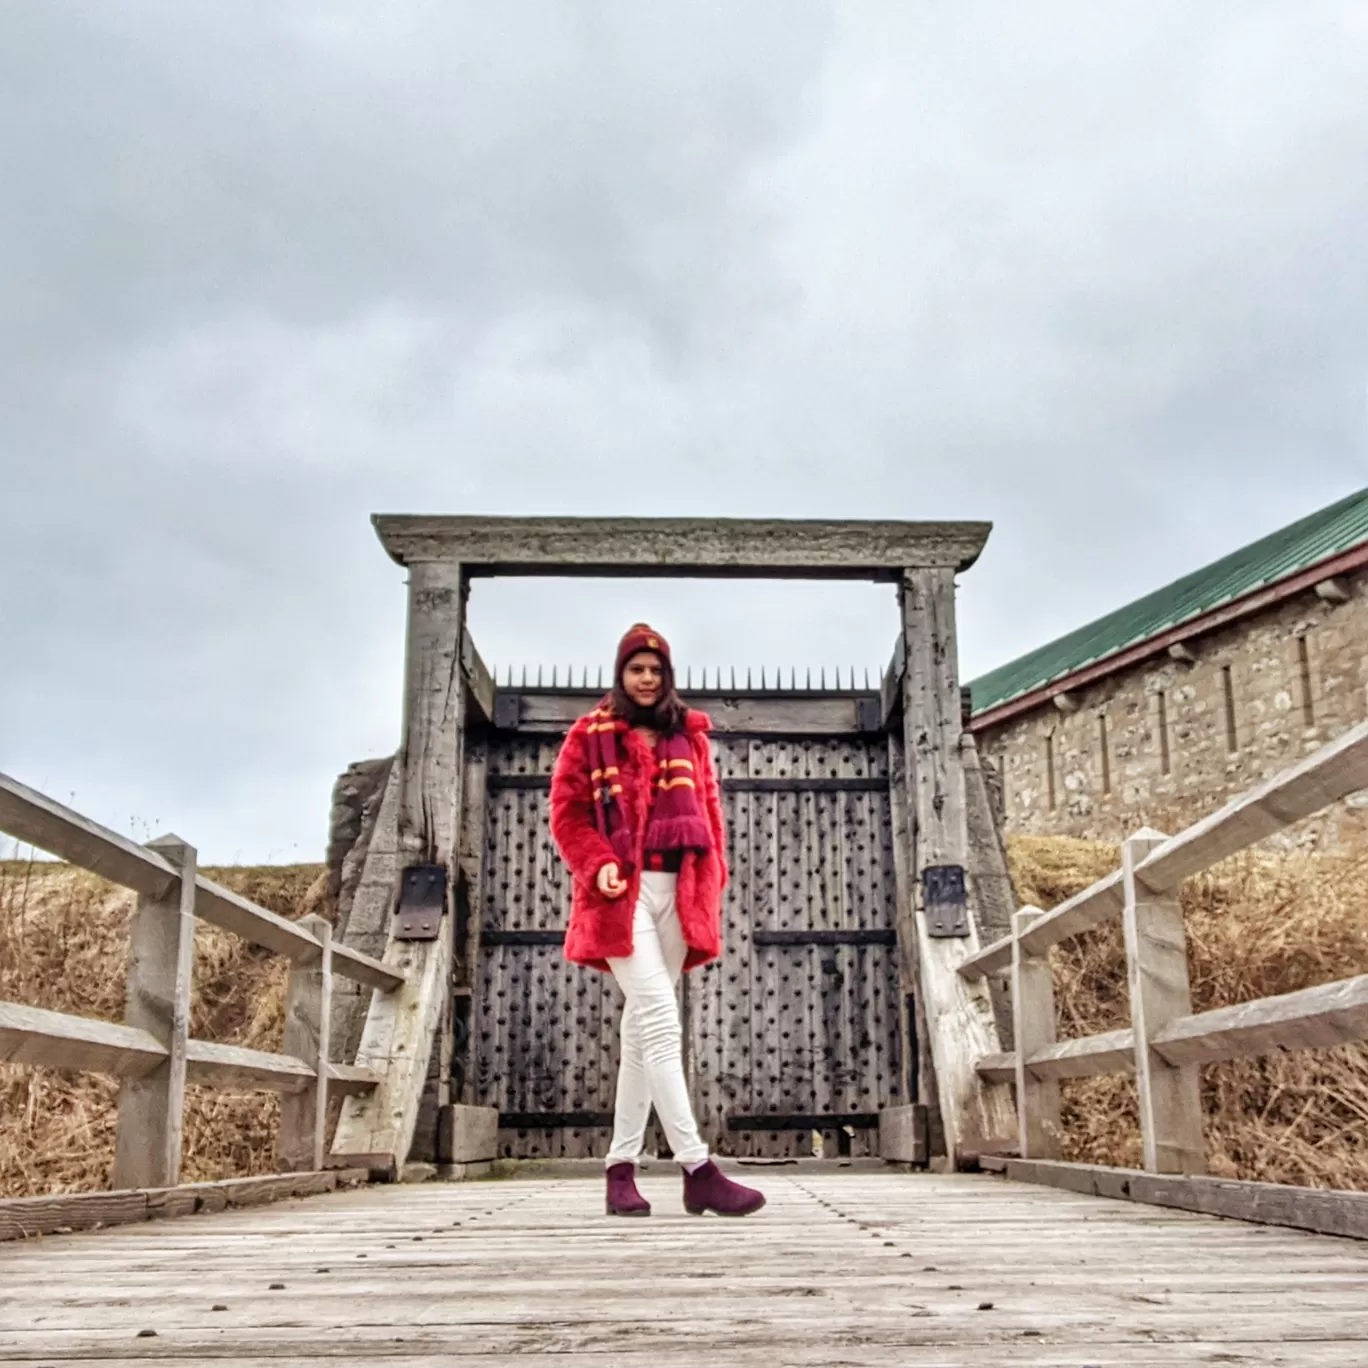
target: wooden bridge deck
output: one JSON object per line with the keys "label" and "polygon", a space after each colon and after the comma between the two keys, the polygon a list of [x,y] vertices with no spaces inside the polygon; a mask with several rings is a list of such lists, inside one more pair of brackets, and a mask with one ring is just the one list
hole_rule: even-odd
{"label": "wooden bridge deck", "polygon": [[607,1221],[598,1182],[570,1179],[368,1188],[269,1207],[0,1246],[0,1363],[215,1364],[268,1367],[386,1359],[411,1368],[455,1362],[600,1365],[994,1365],[1287,1364],[1307,1368],[1368,1363],[1368,1244],[1014,1185],[990,1177],[906,1175],[858,1167],[838,1172],[781,1168],[759,1174],[772,1202],[758,1218],[735,1223],[684,1216],[674,1175],[648,1176],[642,1185],[658,1209],[650,1221]]}

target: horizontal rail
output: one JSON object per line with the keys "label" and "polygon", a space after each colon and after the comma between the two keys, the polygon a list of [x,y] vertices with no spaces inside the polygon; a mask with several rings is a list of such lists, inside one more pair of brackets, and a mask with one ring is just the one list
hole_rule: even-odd
{"label": "horizontal rail", "polygon": [[1157,1032],[1152,1042],[1153,1048],[1171,1064],[1207,1063],[1285,1050],[1325,1048],[1368,1039],[1368,974],[1179,1018]]}
{"label": "horizontal rail", "polygon": [[0,831],[129,889],[153,897],[162,897],[179,879],[178,871],[161,855],[95,823],[0,772]]}
{"label": "horizontal rail", "polygon": [[[0,830],[14,837],[121,886],[150,897],[162,897],[178,882],[180,874],[162,855],[84,817],[6,775],[0,774]],[[299,964],[315,963],[323,952],[320,943],[305,928],[200,875],[195,880],[195,912],[199,918]],[[405,982],[402,975],[368,956],[344,946],[333,945],[333,972],[384,991],[393,991]]]}
{"label": "horizontal rail", "polygon": [[[90,1071],[126,1078],[145,1077],[167,1059],[168,1051],[148,1032],[128,1026],[0,1000],[0,1061],[43,1066],[66,1071]],[[297,1058],[231,1045],[192,1039],[187,1042],[187,1080],[214,1087],[295,1093],[302,1090],[315,1076],[313,1068]],[[359,1066],[329,1065],[330,1091],[353,1093],[371,1090],[377,1081],[373,1071]]]}
{"label": "horizontal rail", "polygon": [[[1110,1032],[1058,1042],[1032,1054],[1026,1065],[1033,1076],[1043,1079],[1079,1078],[1134,1071],[1134,1035],[1130,1027]],[[1015,1051],[982,1056],[976,1068],[980,1076],[991,1082],[1014,1083],[1017,1057]]]}
{"label": "horizontal rail", "polygon": [[[1169,1064],[1204,1064],[1286,1050],[1327,1048],[1368,1040],[1368,974],[1178,1018],[1160,1030],[1150,1042],[1154,1050]],[[1129,1028],[1060,1042],[1031,1055],[1026,1067],[1039,1078],[1073,1078],[1134,1071],[1134,1034]],[[978,1074],[988,1082],[1012,1082],[1017,1056],[1010,1052],[984,1055],[976,1066]]]}
{"label": "horizontal rail", "polygon": [[131,1078],[145,1077],[168,1057],[168,1051],[147,1031],[117,1023],[101,1021],[0,1000],[0,1061],[69,1070],[85,1070]]}
{"label": "horizontal rail", "polygon": [[334,973],[368,986],[387,992],[395,991],[404,984],[405,978],[401,973],[380,961],[334,939],[331,945],[331,966]]}

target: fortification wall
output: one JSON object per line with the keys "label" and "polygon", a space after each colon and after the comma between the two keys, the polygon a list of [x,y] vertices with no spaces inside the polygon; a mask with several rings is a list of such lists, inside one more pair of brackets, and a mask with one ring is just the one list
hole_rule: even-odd
{"label": "fortification wall", "polygon": [[[1075,692],[1076,711],[1062,712],[1051,703],[977,735],[981,755],[997,772],[1005,828],[1010,834],[1065,835],[1116,841],[1145,823],[1169,832],[1182,828],[1365,719],[1368,709],[1368,570],[1339,581],[1350,592],[1347,603],[1329,603],[1311,591],[1189,643],[1193,662],[1161,656]],[[1295,840],[1330,843],[1368,830],[1368,811],[1358,796],[1295,831]]]}

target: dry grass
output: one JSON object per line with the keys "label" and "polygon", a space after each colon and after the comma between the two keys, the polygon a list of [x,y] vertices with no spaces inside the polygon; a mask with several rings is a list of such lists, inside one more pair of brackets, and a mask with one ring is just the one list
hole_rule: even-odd
{"label": "dry grass", "polygon": [[[1205,1010],[1368,972],[1368,852],[1324,853],[1253,850],[1187,882],[1182,891],[1194,1009]],[[1203,1097],[1211,1172],[1228,1176],[1322,1187],[1368,1189],[1368,1046],[1350,1046],[1332,1050],[1284,1054],[1207,1066],[1203,1071]],[[1126,977],[1119,924],[1108,926],[1052,951],[1061,1036],[1085,1035],[1128,1024]],[[1065,1156],[1079,1161],[1139,1166],[1140,1146],[1134,1084],[1128,1077],[1071,1081],[1064,1089]],[[1048,909],[1116,867],[1120,856],[1115,846],[1065,839],[1013,838],[1008,849],[1021,898]]]}
{"label": "dry grass", "polygon": [[[127,927],[135,896],[86,873],[58,864],[0,861],[0,999],[114,1021],[122,1019]],[[0,1195],[32,1195],[107,1188],[112,1167],[117,1080],[99,1075],[67,1075],[48,1069],[0,1064]],[[277,1051],[282,1041],[286,961],[246,945],[227,933],[201,923],[197,932],[192,1032],[196,1037]],[[212,1180],[274,1171],[277,1101],[274,1095],[191,1088],[185,1116],[184,1181]],[[322,867],[309,865],[256,869],[216,869],[203,872],[271,910],[290,917],[324,909]]]}

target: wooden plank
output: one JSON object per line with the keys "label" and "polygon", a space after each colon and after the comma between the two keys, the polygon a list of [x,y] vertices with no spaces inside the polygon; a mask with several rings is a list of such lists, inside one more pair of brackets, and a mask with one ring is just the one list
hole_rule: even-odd
{"label": "wooden plank", "polygon": [[1048,954],[1033,956],[1023,948],[1020,935],[1044,913],[1038,907],[1026,907],[1014,914],[1014,957],[1012,987],[1013,1028],[1016,1050],[1015,1082],[1019,1148],[1022,1157],[1059,1158],[1062,1133],[1059,1082],[1032,1070],[1027,1063],[1037,1052],[1055,1044],[1056,1027],[1053,976]]}
{"label": "wooden plank", "polygon": [[1145,1169],[1159,1173],[1202,1173],[1205,1169],[1204,1143],[1199,1071],[1194,1064],[1172,1064],[1151,1045],[1152,1038],[1173,1020],[1192,1014],[1183,915],[1176,893],[1154,894],[1135,879],[1136,866],[1167,838],[1147,829],[1123,842],[1122,852],[1125,904],[1123,916],[1140,1117]]}
{"label": "wooden plank", "polygon": [[886,1161],[923,1164],[930,1158],[927,1134],[927,1115],[925,1107],[915,1104],[884,1108],[879,1114],[879,1156]]}
{"label": "wooden plank", "polygon": [[1134,1170],[1079,1164],[1008,1158],[1005,1173],[1009,1181],[1046,1185],[1088,1195],[1129,1201],[1265,1225],[1279,1226],[1368,1241],[1368,1193],[1305,1188],[1196,1175],[1156,1175]]}
{"label": "wooden plank", "polygon": [[494,680],[476,648],[467,626],[461,633],[461,669],[467,692],[467,702],[472,717],[485,725],[492,725],[494,718],[494,704],[497,688]]}
{"label": "wooden plank", "polygon": [[[890,791],[890,825],[896,894],[895,927],[898,938],[899,986],[902,999],[899,1028],[905,1072],[911,1086],[910,1102],[926,1108],[928,1145],[931,1155],[943,1153],[943,1132],[930,1033],[919,975],[915,893],[910,869],[913,843],[908,812],[908,780],[903,739],[891,733],[888,740]],[[1001,1083],[1013,1081],[1010,1076],[989,1080]]]}
{"label": "wooden plank", "polygon": [[1368,974],[1172,1020],[1151,1039],[1152,1047],[1170,1064],[1205,1063],[1267,1053],[1276,1050],[1327,1048],[1368,1038]]}
{"label": "wooden plank", "polygon": [[974,1070],[977,1059],[998,1049],[997,1032],[986,991],[957,974],[958,965],[979,947],[971,916],[969,935],[960,939],[931,936],[921,890],[921,872],[931,865],[968,865],[967,824],[964,779],[959,748],[961,724],[953,570],[908,570],[903,576],[903,613],[907,666],[904,684],[904,746],[910,784],[909,803],[914,854],[908,866],[913,876],[920,984],[931,1036],[942,1123],[950,1156],[967,1155],[978,1141],[1013,1133],[1016,1119],[1010,1094],[1004,1086],[987,1082]]}
{"label": "wooden plank", "polygon": [[[714,734],[759,737],[849,736],[860,733],[859,696],[789,694],[753,697],[741,695],[689,692],[687,702],[712,718]],[[521,692],[519,733],[562,735],[595,700],[581,693]]]}
{"label": "wooden plank", "polygon": [[995,1052],[981,1056],[977,1062],[975,1068],[980,1077],[991,1083],[1006,1084],[1016,1084],[1016,1053],[1012,1052]]}
{"label": "wooden plank", "polygon": [[897,582],[905,566],[940,566],[952,572],[968,568],[978,557],[992,527],[987,523],[669,518],[464,517],[381,514],[372,520],[386,551],[401,564],[441,561],[463,563],[473,575],[549,575],[856,579]]}
{"label": "wooden plank", "polygon": [[385,991],[393,991],[403,983],[402,976],[383,962],[344,944],[330,943],[333,973],[361,984]]}
{"label": "wooden plank", "polygon": [[276,1157],[283,1171],[319,1171],[323,1168],[329,1085],[329,1039],[331,1008],[331,924],[319,916],[308,916],[300,922],[322,945],[322,957],[316,965],[293,966],[287,984],[283,1047],[284,1054],[301,1060],[311,1067],[315,1074],[301,1091],[281,1098]]}
{"label": "wooden plank", "polygon": [[315,963],[321,954],[320,944],[297,923],[259,906],[244,897],[200,875],[196,881],[196,916],[231,932],[246,941],[282,955],[296,963]]}
{"label": "wooden plank", "polygon": [[148,1201],[146,1193],[138,1191],[120,1191],[0,1200],[0,1243],[69,1231],[90,1229],[148,1219]]}
{"label": "wooden plank", "polygon": [[120,1024],[99,1021],[0,1000],[0,1062],[42,1066],[68,1071],[94,1071],[122,1077],[143,1077],[153,1071],[167,1059],[167,1049],[148,1031]]}
{"label": "wooden plank", "polygon": [[1120,916],[1124,906],[1124,890],[1121,870],[1114,872],[1059,905],[1037,921],[1024,936],[1025,948],[1032,954],[1042,954],[1052,945],[1094,928],[1111,918]]}
{"label": "wooden plank", "polygon": [[373,1071],[362,1066],[333,1063],[329,1065],[329,1093],[334,1096],[343,1096],[371,1091],[377,1086],[378,1080]]}
{"label": "wooden plank", "polygon": [[1058,1079],[1094,1076],[1103,1074],[1132,1072],[1134,1068],[1134,1033],[1129,1028],[1063,1041],[1035,1052],[1028,1061],[1030,1070],[1037,1077]]}
{"label": "wooden plank", "polygon": [[1014,938],[1006,935],[966,957],[957,968],[957,972],[966,979],[973,980],[994,975],[1005,975],[1011,972]]}
{"label": "wooden plank", "polygon": [[1140,882],[1157,893],[1176,890],[1184,879],[1368,786],[1368,722],[1364,722],[1156,848],[1135,871]]}
{"label": "wooden plank", "polygon": [[[411,565],[405,699],[404,747],[400,756],[397,825],[400,862],[444,864],[454,889],[462,789],[462,754],[466,693],[459,685],[459,645],[463,633],[467,583],[461,565],[448,562],[418,562]],[[409,1155],[442,1009],[447,1000],[452,959],[453,918],[449,908],[435,941],[396,941],[391,933],[384,961],[406,979],[397,991],[373,995],[355,1062],[376,1072],[380,1084],[369,1094],[346,1098],[334,1137],[332,1155],[390,1155],[396,1174]]]}
{"label": "wooden plank", "polygon": [[239,1046],[191,1039],[187,1046],[187,1077],[189,1082],[221,1088],[297,1093],[303,1090],[314,1076],[314,1070],[302,1060]]}
{"label": "wooden plank", "polygon": [[151,1034],[166,1050],[166,1057],[149,1073],[124,1078],[119,1091],[113,1185],[123,1189],[176,1185],[180,1178],[184,1101],[195,945],[196,850],[175,836],[166,836],[149,844],[179,872],[177,884],[160,898],[141,893],[130,925],[126,984],[125,1025]]}
{"label": "wooden plank", "polygon": [[177,871],[162,855],[94,822],[0,772],[0,831],[119,885],[156,899],[164,896],[178,881]]}

